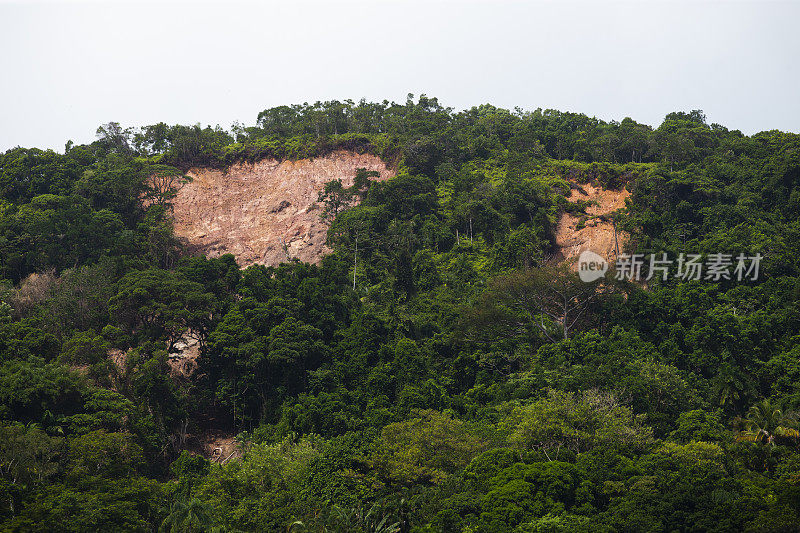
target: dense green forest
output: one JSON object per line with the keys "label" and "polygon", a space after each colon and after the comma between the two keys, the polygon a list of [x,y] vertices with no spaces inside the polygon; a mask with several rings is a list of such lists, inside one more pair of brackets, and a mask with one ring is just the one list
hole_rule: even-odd
{"label": "dense green forest", "polygon": [[[656,129],[633,121],[607,122],[576,113],[498,109],[489,104],[456,113],[433,98],[409,96],[407,103],[329,102],[266,109],[252,127],[151,126],[128,130],[113,122],[98,129],[96,142],[56,151],[16,148],[0,155],[0,531],[113,531],[478,532],[799,531],[800,502],[800,135],[773,131],[748,136],[708,122],[701,111],[670,113]],[[318,266],[297,262],[240,269],[232,255],[211,259],[191,255],[172,232],[169,203],[190,166],[224,167],[240,160],[311,158],[341,149],[378,154],[397,169],[397,177],[381,182],[362,172],[352,189],[331,184],[322,195],[332,251]],[[627,251],[645,253],[760,253],[764,257],[757,281],[654,279],[645,284],[601,281],[570,330],[533,294],[577,288],[576,275],[552,262],[554,222],[563,211],[581,213],[587,205],[568,201],[571,180],[630,190],[631,197],[616,223],[631,235]],[[187,437],[212,430],[237,436],[244,456],[217,464],[187,450]],[[187,330],[200,339],[199,369],[189,378],[169,374],[168,353]],[[128,354],[119,365],[107,357],[111,349]]]}

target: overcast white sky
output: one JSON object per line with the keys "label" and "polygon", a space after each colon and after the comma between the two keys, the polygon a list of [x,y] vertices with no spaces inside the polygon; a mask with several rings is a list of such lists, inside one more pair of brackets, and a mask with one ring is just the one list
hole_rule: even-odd
{"label": "overcast white sky", "polygon": [[407,92],[437,96],[444,105],[462,109],[486,102],[503,107],[548,108],[581,112],[607,120],[629,117],[656,126],[670,110],[704,109],[709,120],[748,133],[772,129],[800,132],[799,2],[742,1],[532,2],[475,1],[255,2],[192,3],[183,1],[153,3],[68,1],[11,3],[0,1],[0,151],[19,145],[62,149],[69,138],[78,143],[93,141],[97,126],[113,120],[134,127],[158,122],[230,126],[233,121],[254,124],[258,111],[272,106],[332,99],[404,100]]}

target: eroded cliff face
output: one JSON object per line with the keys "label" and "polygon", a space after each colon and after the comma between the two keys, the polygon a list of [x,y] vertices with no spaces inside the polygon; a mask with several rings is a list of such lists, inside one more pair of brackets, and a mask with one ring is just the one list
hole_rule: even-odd
{"label": "eroded cliff face", "polygon": [[[623,188],[616,190],[610,190],[590,184],[571,183],[572,188],[567,199],[573,203],[580,200],[594,202],[586,210],[586,216],[578,216],[568,213],[563,213],[557,223],[555,230],[556,245],[558,250],[556,261],[564,261],[576,257],[586,250],[591,250],[611,262],[615,261],[618,248],[621,252],[629,237],[625,232],[615,231],[609,215],[613,212],[625,207],[625,200],[630,196],[630,192]],[[582,227],[578,226],[583,221]]]}
{"label": "eroded cliff face", "polygon": [[181,187],[173,201],[175,234],[188,241],[190,247],[212,258],[231,252],[243,268],[256,263],[274,266],[291,258],[314,263],[329,251],[325,245],[327,226],[320,218],[321,206],[315,205],[319,193],[328,181],[340,179],[345,186],[351,186],[358,168],[380,172],[379,180],[387,179],[394,174],[384,161],[373,155],[339,151],[323,157],[293,161],[262,160],[254,164],[244,163],[236,164],[225,170],[194,168],[187,173],[194,180]]}

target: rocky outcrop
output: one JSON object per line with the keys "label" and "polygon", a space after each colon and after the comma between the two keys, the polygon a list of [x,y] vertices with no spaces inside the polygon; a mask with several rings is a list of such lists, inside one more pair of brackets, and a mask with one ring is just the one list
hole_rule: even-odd
{"label": "rocky outcrop", "polygon": [[171,375],[176,376],[191,377],[198,366],[197,360],[200,355],[200,339],[192,335],[188,330],[178,341],[174,343],[168,357],[168,363]]}
{"label": "rocky outcrop", "polygon": [[210,257],[233,253],[242,268],[254,264],[275,265],[294,258],[307,262],[318,262],[328,250],[325,246],[327,226],[320,218],[321,207],[316,204],[319,192],[329,180],[341,179],[345,186],[351,186],[358,168],[378,171],[382,180],[391,177],[393,172],[384,161],[373,155],[339,151],[323,157],[293,161],[262,160],[255,163],[238,163],[224,170],[193,168],[187,173],[193,180],[181,187],[173,201],[174,228],[177,236],[186,239],[191,248]]}

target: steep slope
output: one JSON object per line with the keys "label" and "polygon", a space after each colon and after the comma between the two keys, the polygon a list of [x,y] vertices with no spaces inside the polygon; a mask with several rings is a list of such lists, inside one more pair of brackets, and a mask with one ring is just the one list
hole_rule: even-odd
{"label": "steep slope", "polygon": [[571,183],[572,188],[567,199],[572,202],[587,201],[592,203],[586,208],[586,215],[580,216],[563,212],[556,226],[555,235],[558,252],[554,259],[560,261],[575,257],[585,250],[590,250],[609,260],[615,260],[617,249],[621,250],[629,237],[623,232],[616,232],[609,216],[614,211],[625,207],[625,201],[631,194],[624,188],[617,190],[606,189],[589,183],[585,184]]}
{"label": "steep slope", "polygon": [[320,218],[320,207],[315,205],[319,192],[329,180],[341,179],[345,186],[351,186],[358,168],[380,172],[380,179],[387,179],[394,174],[384,161],[373,155],[339,151],[323,157],[293,161],[262,160],[253,164],[245,163],[236,164],[225,170],[193,168],[188,173],[194,180],[183,186],[173,200],[175,233],[186,240],[192,248],[211,257],[232,253],[243,268],[255,263],[273,265],[295,258],[308,262],[318,262],[327,250],[325,243],[327,227]]}

